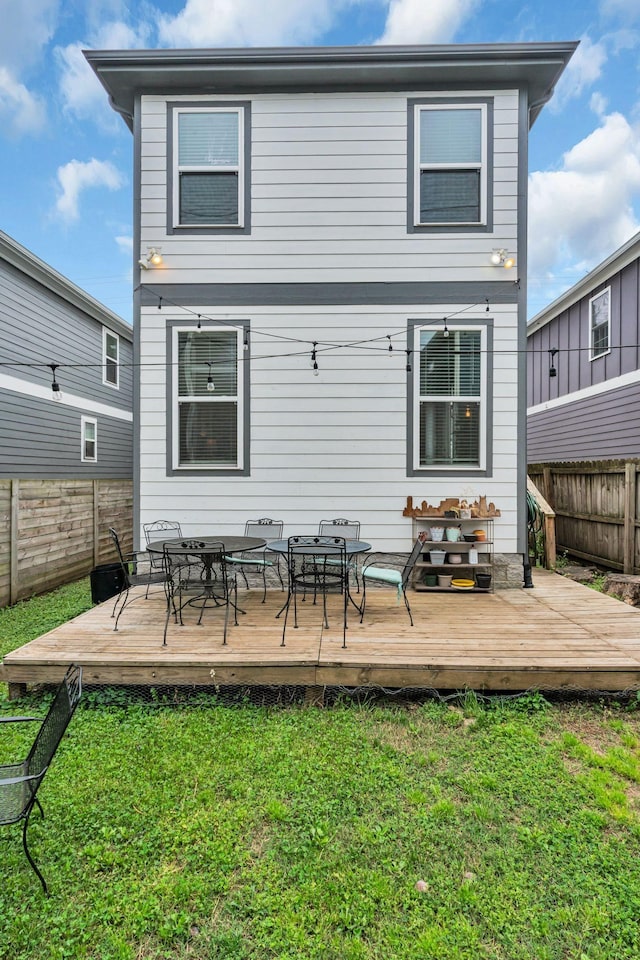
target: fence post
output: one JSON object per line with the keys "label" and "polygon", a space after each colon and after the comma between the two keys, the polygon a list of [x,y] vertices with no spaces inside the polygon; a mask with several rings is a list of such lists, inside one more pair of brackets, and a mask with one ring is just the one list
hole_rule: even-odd
{"label": "fence post", "polygon": [[99,540],[99,510],[100,504],[99,497],[100,493],[99,488],[99,481],[95,478],[93,481],[93,563],[94,567],[98,566],[99,562],[100,545]]}
{"label": "fence post", "polygon": [[19,522],[19,501],[20,483],[19,479],[11,479],[11,486],[10,513],[10,547],[9,556],[10,566],[9,589],[9,606],[17,602],[19,590],[18,567],[18,544]]}
{"label": "fence post", "polygon": [[625,466],[624,511],[623,546],[623,573],[628,574],[633,574],[635,565],[635,542],[636,520],[636,494],[637,472],[636,464],[627,462]]}

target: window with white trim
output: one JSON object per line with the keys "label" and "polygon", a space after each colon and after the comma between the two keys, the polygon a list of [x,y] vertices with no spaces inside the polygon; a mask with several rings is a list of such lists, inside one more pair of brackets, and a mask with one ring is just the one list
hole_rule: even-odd
{"label": "window with white trim", "polygon": [[482,225],[487,223],[487,104],[453,104],[419,104],[415,106],[414,226]]}
{"label": "window with white trim", "polygon": [[103,327],[103,383],[118,388],[119,384],[119,336]]}
{"label": "window with white trim", "polygon": [[97,419],[83,416],[81,418],[81,462],[97,462]]}
{"label": "window with white trim", "polygon": [[246,373],[244,368],[242,330],[237,327],[206,330],[187,329],[176,327],[173,331],[173,356],[177,358],[177,366],[173,384],[174,410],[173,433],[173,465],[175,469],[204,470],[238,470],[243,468],[244,380]]}
{"label": "window with white trim", "polygon": [[590,299],[589,304],[590,344],[590,361],[610,352],[611,292],[611,287],[607,288]]}
{"label": "window with white trim", "polygon": [[437,327],[423,326],[416,328],[415,354],[419,357],[414,374],[414,423],[413,428],[414,470],[440,469],[484,469],[486,464],[486,400],[487,386],[486,363],[486,328],[477,326],[467,328],[459,326],[445,330],[440,323]]}
{"label": "window with white trim", "polygon": [[175,108],[173,125],[173,154],[175,168],[173,174],[173,218],[175,227],[244,227],[244,108],[208,107]]}

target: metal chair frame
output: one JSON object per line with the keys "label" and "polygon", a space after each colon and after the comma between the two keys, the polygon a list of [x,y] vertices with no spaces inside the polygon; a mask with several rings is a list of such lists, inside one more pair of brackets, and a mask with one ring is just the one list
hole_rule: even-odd
{"label": "metal chair frame", "polygon": [[[176,538],[182,538],[183,535],[180,523],[176,521],[161,520],[143,524],[143,531],[147,547],[153,540],[160,540]],[[157,555],[150,555],[150,565],[152,569],[163,569],[162,564],[162,557]]]}
{"label": "metal chair frame", "polygon": [[82,693],[82,668],[73,664],[68,670],[54,697],[44,718],[22,716],[10,717],[0,717],[0,723],[39,722],[40,726],[25,760],[14,763],[0,765],[0,826],[22,822],[22,840],[24,852],[30,865],[40,880],[44,893],[48,896],[47,884],[28,847],[27,832],[31,814],[35,805],[44,820],[44,811],[36,794],[47,772],[66,729],[72,717]]}
{"label": "metal chair frame", "polygon": [[[296,536],[288,538],[287,562],[289,586],[287,599],[283,609],[285,613],[281,646],[285,646],[285,638],[289,612],[292,599],[294,610],[294,628],[298,628],[297,615],[297,597],[300,592],[304,602],[307,592],[313,593],[315,605],[317,595],[321,593],[323,600],[323,625],[328,628],[326,596],[331,588],[339,590],[343,598],[343,647],[346,647],[347,613],[349,599],[348,580],[349,569],[344,538],[338,537],[304,536]],[[318,553],[313,553],[313,547],[318,547]]]}
{"label": "metal chair frame", "polygon": [[[338,536],[342,537],[346,540],[360,540],[360,522],[343,518],[336,518],[329,520],[321,520],[318,527],[318,535],[323,536]],[[353,572],[356,583],[356,587],[358,594],[360,591],[360,585],[358,571],[358,562],[357,557],[348,558],[348,565],[351,572]]]}
{"label": "metal chair frame", "polygon": [[[284,583],[280,567],[280,555],[272,555],[275,559],[267,559],[265,546],[252,551],[243,551],[236,555],[226,557],[227,563],[237,565],[248,590],[249,586],[244,566],[253,566],[261,569],[263,578],[263,594],[262,603],[266,603],[266,571],[267,567],[275,566],[282,590],[284,590]],[[281,540],[284,526],[283,521],[266,518],[261,518],[256,520],[250,520],[246,522],[244,535],[269,540]]]}
{"label": "metal chair frame", "polygon": [[[129,599],[130,588],[137,586],[146,586],[145,599],[148,597],[149,589],[151,585],[163,585],[165,580],[165,573],[163,569],[153,571],[148,559],[140,560],[135,553],[127,555],[123,553],[118,534],[114,528],[109,528],[109,533],[114,543],[122,569],[124,587],[115,600],[111,616],[116,618],[114,631],[118,630],[119,619],[125,607],[130,603],[141,597],[137,595]],[[140,572],[140,565],[147,565],[147,571]],[[116,615],[116,611],[120,602],[120,607]]]}
{"label": "metal chair frame", "polygon": [[415,542],[411,552],[408,556],[402,555],[397,555],[397,560],[393,560],[394,554],[371,553],[364,561],[361,572],[363,585],[362,598],[360,609],[360,620],[362,624],[366,603],[367,571],[372,567],[394,570],[394,565],[401,569],[400,582],[387,584],[394,586],[401,591],[409,617],[411,626],[414,625],[409,602],[407,597],[406,590],[410,576],[424,546],[423,540],[419,538]]}
{"label": "metal chair frame", "polygon": [[[194,540],[194,555],[176,554],[172,552],[170,546],[166,545],[163,554],[163,562],[167,600],[167,608],[163,638],[163,646],[167,646],[167,631],[172,611],[176,623],[183,625],[182,612],[186,606],[200,606],[200,611],[197,623],[201,624],[205,609],[208,604],[216,607],[225,606],[223,645],[227,644],[227,635],[230,605],[234,610],[234,624],[238,626],[237,579],[235,575],[230,576],[228,572],[228,560],[224,552],[223,542],[207,544],[207,566],[203,562],[202,556],[196,553],[197,545]],[[207,568],[213,575],[210,579],[206,579],[205,574]]]}

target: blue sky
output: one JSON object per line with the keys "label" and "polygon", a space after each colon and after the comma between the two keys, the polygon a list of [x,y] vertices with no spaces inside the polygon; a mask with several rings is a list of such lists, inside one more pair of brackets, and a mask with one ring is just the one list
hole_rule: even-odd
{"label": "blue sky", "polygon": [[81,49],[258,46],[397,43],[467,43],[581,40],[581,44],[550,103],[535,122],[530,139],[530,189],[529,312],[532,316],[640,229],[640,0],[581,0],[580,5],[554,0],[388,0],[182,0],[126,3],[122,0],[0,0],[0,155],[1,161],[0,228],[125,319],[131,320],[132,137],[122,120],[108,106],[105,94],[83,59]]}

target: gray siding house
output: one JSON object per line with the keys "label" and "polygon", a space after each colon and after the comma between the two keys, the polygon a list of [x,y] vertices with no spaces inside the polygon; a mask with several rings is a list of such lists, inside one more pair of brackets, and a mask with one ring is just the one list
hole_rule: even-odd
{"label": "gray siding house", "polygon": [[364,539],[387,551],[408,550],[416,531],[405,509],[407,501],[486,498],[501,511],[495,526],[495,551],[504,559],[504,580],[521,587],[526,549],[526,199],[528,134],[577,45],[573,43],[85,52],[116,110],[133,132],[136,368],[135,532],[140,543],[142,524],[160,517],[179,520],[187,535],[241,532],[249,518],[270,516],[284,520],[286,534],[315,533],[322,517],[358,517]]}
{"label": "gray siding house", "polygon": [[132,329],[124,321],[0,230],[0,606],[84,576],[99,562],[113,559],[108,526],[117,525],[128,547],[131,538],[133,435],[132,394]]}
{"label": "gray siding house", "polygon": [[527,418],[528,460],[530,464],[575,461],[599,461],[640,457],[640,237],[638,233],[565,293],[532,319],[527,330],[528,371]]}
{"label": "gray siding house", "polygon": [[[132,328],[121,319],[0,230],[0,459],[0,478],[132,478]],[[54,378],[61,390],[52,391]]]}

